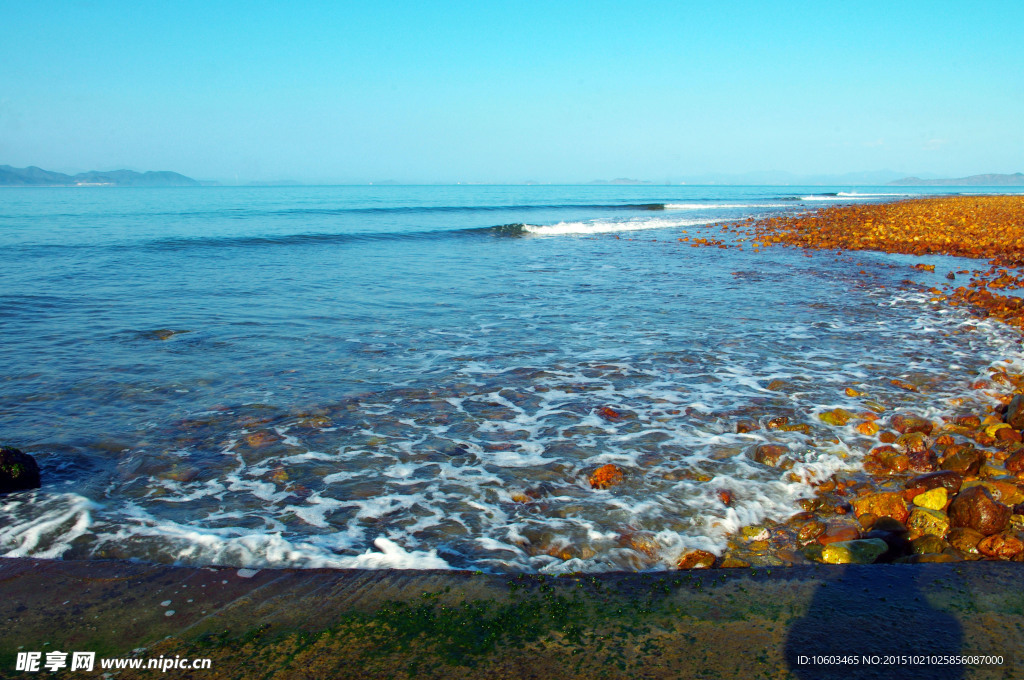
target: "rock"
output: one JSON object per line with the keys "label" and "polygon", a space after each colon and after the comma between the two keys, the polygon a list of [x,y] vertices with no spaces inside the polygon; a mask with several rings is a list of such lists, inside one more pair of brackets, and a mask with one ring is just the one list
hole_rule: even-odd
{"label": "rock", "polygon": [[779,417],[772,418],[766,423],[767,429],[772,430],[778,429],[785,425],[789,423],[789,416],[777,416]]}
{"label": "rock", "polygon": [[905,522],[909,515],[906,505],[900,493],[896,492],[878,492],[856,498],[851,501],[854,511],[857,516],[868,513],[881,517],[889,517],[901,522]]}
{"label": "rock", "polygon": [[948,501],[948,492],[945,487],[939,486],[918,495],[913,498],[913,505],[932,510],[940,511],[944,510]]}
{"label": "rock", "polygon": [[750,457],[755,461],[773,467],[779,466],[780,462],[789,451],[788,447],[777,445],[767,444],[763,444],[756,447]]}
{"label": "rock", "polygon": [[826,531],[826,526],[823,522],[816,520],[812,520],[801,527],[798,533],[798,539],[802,542],[807,542],[815,539]]}
{"label": "rock", "polygon": [[882,431],[878,436],[880,441],[884,444],[890,444],[895,443],[898,438],[896,434],[890,431]]}
{"label": "rock", "polygon": [[960,489],[963,483],[963,476],[955,471],[945,470],[917,476],[909,480],[905,485],[907,489],[920,489],[931,490],[939,487],[943,487],[951,494],[957,493]]}
{"label": "rock", "polygon": [[38,464],[32,456],[12,447],[6,447],[0,446],[0,493],[5,493],[36,488],[41,486],[40,474]]}
{"label": "rock", "polygon": [[679,570],[688,569],[701,569],[710,568],[714,563],[716,558],[714,554],[701,550],[693,550],[680,557],[677,566]]}
{"label": "rock", "polygon": [[728,556],[722,560],[719,567],[726,568],[746,568],[750,566],[750,563],[738,558],[732,556]]}
{"label": "rock", "polygon": [[915,554],[936,554],[940,553],[947,547],[947,543],[937,536],[930,534],[925,534],[915,539],[910,543],[911,551]]}
{"label": "rock", "polygon": [[964,490],[957,494],[949,508],[949,517],[953,526],[960,527],[969,527],[987,536],[1002,531],[1008,523],[1011,513],[1010,508],[994,500],[988,490],[983,486],[975,486]]}
{"label": "rock", "polygon": [[623,480],[623,471],[617,466],[613,464],[607,464],[596,469],[589,477],[589,482],[592,488],[599,489],[605,489],[618,484]]}
{"label": "rock", "polygon": [[926,450],[922,451],[917,451],[908,455],[908,468],[916,472],[929,472],[935,470],[937,462],[936,454],[931,450]]}
{"label": "rock", "polygon": [[944,470],[951,470],[966,475],[972,475],[976,474],[984,461],[984,457],[982,453],[975,448],[972,444],[965,444],[961,445],[955,445],[947,448],[946,454],[939,466]]}
{"label": "rock", "polygon": [[890,549],[884,540],[876,538],[871,538],[830,543],[823,548],[820,561],[831,564],[871,564]]}
{"label": "rock", "polygon": [[884,531],[896,533],[904,533],[908,530],[904,523],[888,517],[881,517],[873,524],[872,529],[876,531]]}
{"label": "rock", "polygon": [[837,426],[845,426],[854,416],[854,414],[842,408],[834,408],[836,409],[819,414],[819,418],[824,422],[830,425]]}
{"label": "rock", "polygon": [[976,429],[980,427],[981,423],[981,418],[975,415],[967,415],[963,416],[959,416],[953,420],[956,425],[970,429]]}
{"label": "rock", "polygon": [[1010,472],[1017,474],[1024,472],[1024,450],[1020,450],[1008,457],[1004,463],[1005,468]]}
{"label": "rock", "polygon": [[758,424],[754,421],[750,420],[739,420],[736,425],[736,433],[746,433],[760,429]]}
{"label": "rock", "polygon": [[795,387],[790,383],[784,380],[776,379],[769,382],[766,389],[773,391],[786,392],[791,392]]}
{"label": "rock", "polygon": [[890,425],[895,429],[902,434],[917,432],[926,435],[930,435],[934,427],[933,423],[927,419],[912,415],[897,414],[891,417],[890,421]]}
{"label": "rock", "polygon": [[1005,422],[1009,424],[1012,428],[1019,431],[1024,429],[1024,395],[1016,394],[1011,400],[1007,408],[1005,418]]}
{"label": "rock", "polygon": [[950,530],[950,519],[945,513],[916,506],[911,513],[907,524],[910,535],[914,537],[925,535],[931,535],[943,538]]}
{"label": "rock", "polygon": [[1021,553],[1024,552],[1024,543],[1013,535],[1006,533],[996,533],[980,541],[977,547],[978,552],[988,557],[1003,560],[1008,560]]}
{"label": "rock", "polygon": [[859,539],[860,533],[856,527],[845,525],[834,525],[826,528],[825,532],[817,537],[817,542],[822,545],[827,545],[837,542],[844,542]]}
{"label": "rock", "polygon": [[878,425],[874,422],[866,419],[865,421],[858,423],[855,428],[858,433],[868,436],[872,436],[878,433],[879,429]]}
{"label": "rock", "polygon": [[596,414],[606,421],[613,422],[619,422],[622,418],[622,414],[618,411],[608,406],[604,406],[596,409]]}
{"label": "rock", "polygon": [[923,452],[927,450],[927,444],[925,440],[925,435],[919,432],[914,431],[903,434],[898,437],[895,442],[896,447],[907,454],[911,454]]}
{"label": "rock", "polygon": [[948,535],[948,541],[952,547],[966,554],[978,554],[978,545],[985,537],[983,534],[970,528],[964,527],[958,527],[951,529]]}

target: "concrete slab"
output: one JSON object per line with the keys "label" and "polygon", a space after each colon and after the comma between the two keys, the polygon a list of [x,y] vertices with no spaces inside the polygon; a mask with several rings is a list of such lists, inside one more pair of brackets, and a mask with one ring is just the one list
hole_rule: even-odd
{"label": "concrete slab", "polygon": [[[1024,571],[1020,564],[988,562],[908,565],[830,566],[551,577],[429,571],[250,570],[161,566],[122,562],[0,559],[0,677],[81,677],[156,678],[540,678],[1024,678],[1019,658],[1024,648]],[[94,671],[17,673],[17,653],[96,651]],[[150,659],[165,663],[210,658],[210,669],[146,669]],[[102,659],[140,659],[143,669],[100,669]],[[962,664],[959,655],[1002,657],[999,664],[983,658]]]}

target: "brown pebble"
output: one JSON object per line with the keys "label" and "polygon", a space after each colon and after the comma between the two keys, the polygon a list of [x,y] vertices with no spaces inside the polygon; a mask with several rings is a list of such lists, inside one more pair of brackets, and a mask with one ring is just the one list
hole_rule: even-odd
{"label": "brown pebble", "polygon": [[980,485],[968,488],[957,494],[949,508],[949,516],[953,527],[969,527],[985,535],[991,535],[1002,531],[1008,523],[1011,515],[1011,509],[993,499],[988,489]]}
{"label": "brown pebble", "polygon": [[978,551],[988,557],[1003,560],[1009,560],[1020,553],[1024,552],[1024,544],[1019,539],[1012,535],[1007,533],[998,533],[987,537],[980,541],[977,547]]}

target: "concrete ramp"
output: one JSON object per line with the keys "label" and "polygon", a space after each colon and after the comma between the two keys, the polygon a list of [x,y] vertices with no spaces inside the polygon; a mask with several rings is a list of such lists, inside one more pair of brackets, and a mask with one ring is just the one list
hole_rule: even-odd
{"label": "concrete ramp", "polygon": [[[1023,678],[1018,658],[1024,647],[1024,571],[1019,564],[989,562],[909,565],[831,566],[549,577],[441,571],[281,570],[173,567],[121,562],[16,559],[0,559],[0,677],[235,678],[295,679],[304,678],[587,678]],[[38,651],[40,665],[53,652],[96,652],[94,670],[18,672],[19,655]],[[129,666],[135,659],[142,668],[100,668],[105,659]],[[196,660],[208,660],[209,668],[184,667]],[[146,668],[154,660],[169,668]]]}

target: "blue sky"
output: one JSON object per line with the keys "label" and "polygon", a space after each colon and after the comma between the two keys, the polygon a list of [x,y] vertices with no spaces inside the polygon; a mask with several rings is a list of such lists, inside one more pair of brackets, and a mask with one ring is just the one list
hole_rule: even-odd
{"label": "blue sky", "polygon": [[775,170],[801,175],[879,170],[938,176],[1024,171],[1024,58],[1019,31],[1024,22],[1024,2],[788,2],[408,2],[233,3],[229,2],[31,2],[0,0],[0,163],[68,171],[121,168],[174,170],[198,178],[237,181],[291,179],[304,182],[522,182],[576,182],[619,177],[678,182],[701,176]]}

